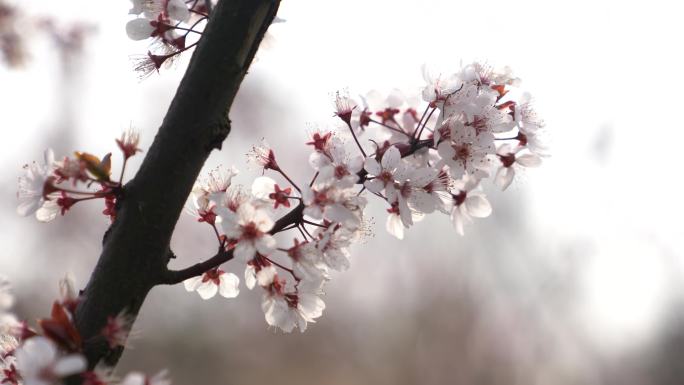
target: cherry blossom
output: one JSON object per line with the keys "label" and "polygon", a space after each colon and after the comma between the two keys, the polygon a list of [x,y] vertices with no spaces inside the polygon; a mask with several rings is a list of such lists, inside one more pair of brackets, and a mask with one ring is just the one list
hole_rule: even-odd
{"label": "cherry blossom", "polygon": [[256,198],[265,201],[272,202],[273,208],[276,209],[280,206],[288,208],[290,207],[290,196],[292,192],[292,188],[289,187],[285,188],[281,188],[273,179],[263,176],[255,179],[252,185],[252,195]]}
{"label": "cherry blossom", "polygon": [[54,152],[50,149],[44,151],[44,164],[39,164],[35,162],[25,166],[24,165],[25,175],[19,178],[19,188],[17,196],[19,201],[19,205],[17,209],[19,215],[26,216],[34,214],[39,221],[44,222],[48,222],[54,219],[60,211],[55,199],[45,187],[51,183],[50,179],[55,168]]}
{"label": "cherry blossom", "polygon": [[172,20],[181,21],[185,21],[189,18],[190,14],[188,7],[182,0],[132,0],[133,5],[129,12],[132,15],[143,15],[144,18],[151,20],[155,20],[161,15]]}
{"label": "cherry blossom", "polygon": [[60,357],[57,348],[52,341],[44,337],[38,336],[29,339],[24,342],[22,346],[18,348],[15,354],[17,362],[16,363],[17,368],[22,378],[24,385],[50,385],[55,381],[70,375],[82,372],[86,369],[87,365],[85,358],[79,354],[72,354]]}
{"label": "cherry blossom", "polygon": [[272,228],[274,223],[267,211],[250,203],[245,203],[240,205],[235,213],[230,211],[224,210],[222,216],[223,220],[221,225],[225,234],[230,238],[236,240],[234,252],[235,256],[241,261],[246,262],[253,258],[257,252],[266,255],[270,254],[275,248],[276,241],[268,232]]}
{"label": "cherry blossom", "polygon": [[395,145],[386,150],[382,156],[380,163],[374,158],[367,158],[364,163],[364,168],[372,178],[364,184],[369,191],[380,194],[384,189],[389,196],[395,192],[395,180],[402,180],[406,178],[406,172],[405,165],[402,161],[400,152]]}
{"label": "cherry blossom", "polygon": [[343,143],[340,139],[334,137],[326,140],[323,150],[318,150],[312,153],[309,159],[311,166],[319,173],[317,181],[322,182],[336,182],[340,187],[347,188],[352,187],[359,179],[357,174],[363,167],[363,158],[357,155],[355,156],[348,154]]}
{"label": "cherry blossom", "polygon": [[239,279],[234,273],[227,273],[220,269],[214,269],[206,272],[200,276],[191,278],[185,281],[184,282],[185,289],[190,292],[193,291],[197,291],[201,298],[206,300],[214,297],[217,293],[226,298],[234,298],[238,296],[239,292]]}
{"label": "cherry blossom", "polygon": [[[209,224],[218,244],[216,256],[182,271],[185,289],[197,292],[205,300],[218,294],[231,299],[239,294],[239,278],[225,271],[222,266],[243,269],[246,288],[264,290],[261,304],[267,324],[289,333],[297,327],[302,331],[324,311],[323,288],[335,272],[349,270],[351,262],[350,246],[360,242],[371,230],[365,210],[370,200],[380,201],[386,208],[385,230],[400,240],[409,228],[428,215],[448,215],[458,234],[463,235],[465,223],[491,215],[492,207],[484,195],[482,182],[488,178],[504,189],[511,185],[518,168],[538,166],[546,148],[541,140],[545,127],[532,108],[529,96],[513,90],[520,85],[509,69],[498,70],[491,66],[475,62],[449,73],[424,69],[425,87],[417,94],[393,89],[389,93],[369,92],[357,102],[345,91],[335,94],[335,115],[345,126],[314,130],[303,143],[309,151],[310,178],[297,183],[285,171],[288,165],[278,163],[274,149],[263,140],[249,151],[248,162],[256,164],[261,175],[252,177],[247,189],[233,183],[239,172],[234,167],[212,169],[206,178],[198,178],[185,209],[199,222]],[[31,164],[20,181],[20,214],[65,212],[81,200],[104,198],[108,215],[115,218],[118,200],[124,195],[123,172],[118,182],[111,179],[111,154],[101,158],[79,151],[76,158],[55,162],[47,152],[44,165]],[[155,35],[175,53],[182,52],[169,39],[176,31],[168,29],[174,12],[153,1],[134,0],[133,14],[144,15],[133,21],[147,34]],[[64,284],[62,299],[55,304],[53,319],[40,321],[63,329],[70,338],[57,341],[64,349],[75,350],[79,343],[69,317],[79,300],[71,284]],[[124,344],[130,327],[124,318],[111,316],[101,334],[112,347]],[[18,327],[16,319],[2,314],[6,292],[0,284],[0,330],[11,330],[15,345],[26,327]],[[138,152],[139,135],[128,130],[116,142],[124,157],[123,170],[128,158]],[[81,191],[63,187],[68,182],[74,186],[98,184],[98,191]],[[125,379],[133,384],[152,380],[140,373]],[[276,234],[288,232],[280,239],[291,241],[287,246],[277,247]],[[1,368],[11,370],[7,363]]]}
{"label": "cherry blossom", "polygon": [[423,65],[422,70],[423,77],[427,85],[423,88],[422,93],[423,100],[429,103],[433,107],[441,106],[445,100],[452,94],[458,90],[462,82],[455,73],[446,75],[441,73],[435,75],[435,70],[426,65]]}
{"label": "cherry blossom", "polygon": [[273,280],[277,273],[277,271],[273,264],[264,257],[258,254],[257,254],[254,259],[248,262],[245,271],[245,284],[251,291],[257,284],[262,287],[268,286]]}
{"label": "cherry blossom", "polygon": [[307,188],[303,191],[303,202],[306,206],[304,210],[304,214],[318,220],[324,219],[332,222],[343,223],[347,226],[352,227],[357,227],[360,223],[360,218],[356,212],[360,210],[365,204],[365,199],[354,195],[346,190],[339,188],[335,183],[326,183],[322,184],[317,184],[311,187]]}
{"label": "cherry blossom", "polygon": [[501,165],[498,169],[495,178],[496,183],[503,191],[511,184],[515,175],[515,167],[538,167],[541,163],[541,158],[537,155],[532,153],[528,153],[521,155],[517,154],[526,148],[518,146],[519,147],[514,148],[509,144],[503,144],[497,151],[497,155],[501,161]]}
{"label": "cherry blossom", "polygon": [[294,245],[287,250],[287,254],[292,260],[292,269],[296,277],[300,279],[318,280],[328,277],[328,267],[322,261],[323,255],[320,250],[316,247],[317,243],[315,242],[301,242],[297,239],[294,240]]}
{"label": "cherry blossom", "polygon": [[490,204],[482,192],[477,190],[479,186],[479,180],[475,178],[466,176],[462,179],[455,182],[455,191],[452,195],[451,219],[454,226],[460,235],[464,235],[464,224],[471,221],[473,217],[482,218],[488,217],[491,213],[492,209]]}
{"label": "cherry blossom", "polygon": [[275,276],[273,281],[264,294],[262,301],[262,309],[264,312],[266,321],[269,325],[277,327],[286,332],[290,332],[297,326],[301,332],[305,331],[308,323],[314,323],[315,319],[321,316],[322,312],[325,308],[325,304],[319,296],[323,294],[322,290],[323,280],[317,281],[300,281],[295,291],[287,291],[285,281]]}
{"label": "cherry blossom", "polygon": [[450,122],[450,139],[441,142],[438,147],[438,152],[444,162],[449,168],[450,175],[456,179],[460,178],[465,174],[481,178],[489,175],[490,160],[489,156],[495,152],[493,142],[493,138],[482,135],[477,135],[475,130],[462,124],[460,121],[454,120]]}

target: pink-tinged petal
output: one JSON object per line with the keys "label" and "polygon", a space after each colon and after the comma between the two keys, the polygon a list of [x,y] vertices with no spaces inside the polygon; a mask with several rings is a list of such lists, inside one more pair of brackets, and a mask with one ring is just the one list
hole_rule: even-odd
{"label": "pink-tinged petal", "polygon": [[36,211],[36,217],[38,221],[43,222],[49,222],[55,219],[60,212],[60,208],[56,201],[50,200],[44,202],[42,206]]}
{"label": "pink-tinged petal", "polygon": [[256,178],[252,184],[251,190],[253,195],[258,199],[267,200],[269,199],[269,195],[275,191],[274,187],[277,183],[272,179],[265,176],[261,176]]}
{"label": "pink-tinged petal", "polygon": [[432,195],[422,190],[414,191],[410,198],[409,203],[412,208],[422,213],[432,213],[435,209],[437,207],[437,203]]}
{"label": "pink-tinged petal", "polygon": [[451,161],[455,155],[455,151],[451,144],[451,142],[443,141],[438,145],[437,149],[439,156],[448,161]]}
{"label": "pink-tinged petal", "polygon": [[312,168],[316,170],[320,170],[323,167],[328,166],[331,162],[329,158],[323,154],[317,151],[312,153],[311,153],[309,157],[309,163]]}
{"label": "pink-tinged petal", "polygon": [[189,292],[195,291],[202,283],[202,276],[196,276],[198,277],[193,277],[188,279],[183,282],[185,289]]}
{"label": "pink-tinged petal", "polygon": [[324,213],[325,218],[332,222],[335,222],[344,224],[353,225],[358,224],[358,218],[347,208],[340,204],[335,204],[326,206]]}
{"label": "pink-tinged petal", "polygon": [[534,154],[525,154],[521,156],[516,158],[516,162],[523,166],[528,167],[537,167],[541,165],[542,161],[540,157]]}
{"label": "pink-tinged petal", "polygon": [[506,190],[510,185],[514,179],[515,171],[512,167],[500,167],[497,171],[495,178],[495,182],[502,190]]}
{"label": "pink-tinged petal", "polygon": [[220,279],[220,283],[218,289],[220,295],[226,298],[234,298],[238,296],[239,292],[239,278],[235,274],[231,273],[226,273],[221,275]]}
{"label": "pink-tinged petal", "polygon": [[250,265],[247,265],[244,275],[245,279],[245,285],[246,285],[248,289],[252,290],[256,284],[256,275],[254,266]]}
{"label": "pink-tinged petal", "polygon": [[[306,320],[301,317],[297,317],[297,326],[302,334],[303,333],[306,331],[307,325],[307,320]],[[314,322],[313,320],[309,322]]]}
{"label": "pink-tinged petal", "polygon": [[167,9],[168,15],[171,20],[183,21],[187,21],[190,17],[190,13],[188,8],[186,4],[181,0],[169,0]]}
{"label": "pink-tinged petal", "polygon": [[496,153],[500,155],[507,155],[513,152],[510,144],[507,143],[502,145],[497,149]]}
{"label": "pink-tinged petal", "polygon": [[400,199],[402,200],[399,200],[399,214],[403,224],[407,228],[413,225],[413,216],[412,212],[409,208],[407,203],[404,199]]}
{"label": "pink-tinged petal", "polygon": [[52,364],[57,356],[57,350],[53,343],[45,337],[39,336],[28,339],[21,347],[16,350],[15,356],[17,361],[17,368],[21,374],[34,374],[35,370],[40,368],[44,368]]}
{"label": "pink-tinged petal", "polygon": [[365,182],[364,185],[369,191],[380,194],[379,193],[383,190],[384,186],[384,183],[378,179],[376,178]]}
{"label": "pink-tinged petal", "polygon": [[303,293],[299,295],[298,309],[299,308],[302,314],[309,322],[313,322],[313,319],[317,318],[321,316],[325,307],[325,302],[317,295]]}
{"label": "pink-tinged petal", "polygon": [[256,275],[256,281],[260,286],[265,287],[271,284],[278,273],[273,265],[271,265],[262,268]]}
{"label": "pink-tinged petal", "polygon": [[256,249],[253,243],[245,241],[241,241],[237,243],[234,249],[234,255],[236,259],[241,261],[246,262],[255,257]]}
{"label": "pink-tinged petal", "polygon": [[428,167],[416,169],[411,172],[409,177],[411,181],[411,185],[419,187],[423,187],[427,185],[436,179],[440,171],[440,170],[434,168]]}
{"label": "pink-tinged petal", "polygon": [[362,158],[358,156],[356,157],[352,157],[347,163],[348,170],[351,174],[355,174],[359,172],[362,169],[364,165],[363,158]]}
{"label": "pink-tinged petal", "polygon": [[137,18],[129,21],[126,25],[126,31],[129,38],[136,41],[140,40],[144,40],[150,37],[155,30],[155,29],[151,24],[150,20],[143,18]]}
{"label": "pink-tinged petal", "polygon": [[309,206],[304,208],[304,215],[308,216],[314,219],[318,220],[322,219],[323,215],[323,212],[319,206]]}
{"label": "pink-tinged petal", "polygon": [[87,368],[87,363],[85,359],[82,355],[78,354],[73,354],[64,357],[57,361],[53,368],[53,372],[59,377],[63,377],[74,374],[84,372]]}
{"label": "pink-tinged petal", "polygon": [[254,220],[255,214],[257,213],[257,209],[251,204],[241,204],[238,208],[236,213],[238,217],[238,222],[242,224],[249,222]]}
{"label": "pink-tinged petal", "polygon": [[30,198],[22,199],[19,204],[17,208],[17,213],[22,216],[28,216],[34,213],[39,209],[41,201],[40,197],[36,197],[34,198]]}
{"label": "pink-tinged petal", "polygon": [[288,333],[294,329],[295,325],[295,316],[287,303],[282,298],[277,298],[272,303],[265,313],[265,318],[267,323],[272,326],[275,326]]}
{"label": "pink-tinged petal", "polygon": [[339,271],[346,271],[350,266],[350,262],[345,252],[339,249],[332,249],[325,252],[324,257],[324,261],[328,267],[334,270]]}
{"label": "pink-tinged petal", "polygon": [[218,285],[217,285],[211,280],[204,282],[197,288],[197,291],[201,298],[206,300],[211,298],[215,296],[217,294],[218,290]]}
{"label": "pink-tinged petal", "polygon": [[254,213],[253,217],[252,217],[259,230],[263,232],[267,232],[271,230],[274,224],[273,219],[269,216],[265,210],[259,210]]}
{"label": "pink-tinged petal", "polygon": [[382,168],[386,170],[390,170],[395,168],[399,166],[399,164],[401,157],[399,150],[394,146],[390,146],[383,155],[381,162]]}
{"label": "pink-tinged petal", "polygon": [[375,158],[367,158],[364,162],[364,169],[371,175],[379,175],[382,171],[382,169],[380,165]]}
{"label": "pink-tinged petal", "polygon": [[461,212],[459,208],[454,208],[451,213],[451,221],[459,235],[463,236],[464,234],[464,219]]}
{"label": "pink-tinged petal", "polygon": [[484,218],[489,216],[492,212],[492,208],[489,202],[484,196],[480,195],[470,195],[466,198],[465,203],[466,208],[468,211],[469,215],[480,218]]}
{"label": "pink-tinged petal", "polygon": [[276,247],[276,241],[274,237],[270,235],[266,234],[255,240],[255,245],[258,252],[263,255],[268,255],[272,253]]}
{"label": "pink-tinged petal", "polygon": [[404,228],[400,216],[395,214],[390,214],[387,219],[386,224],[386,230],[392,235],[399,239],[403,239],[404,235]]}

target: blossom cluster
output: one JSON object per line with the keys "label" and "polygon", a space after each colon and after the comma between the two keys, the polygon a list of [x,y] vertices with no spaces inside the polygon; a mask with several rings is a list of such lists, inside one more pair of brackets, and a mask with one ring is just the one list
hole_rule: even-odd
{"label": "blossom cluster", "polygon": [[[199,38],[203,33],[203,26],[210,17],[211,9],[207,8],[208,1],[202,0],[131,0],[133,5],[128,14],[134,16],[126,25],[126,32],[129,38],[136,41],[151,41],[150,48],[146,54],[135,58],[134,65],[141,78],[145,78],[162,67],[173,63],[182,53],[190,50],[196,46]],[[262,44],[267,47],[274,38],[268,32],[264,37]],[[283,19],[276,17],[272,23],[283,23]]]}
{"label": "blossom cluster", "polygon": [[[137,372],[131,372],[119,381],[113,377],[107,368],[97,367],[93,370],[88,370],[87,363],[82,351],[82,340],[74,324],[74,312],[79,300],[70,277],[66,277],[60,283],[61,298],[54,302],[50,317],[38,320],[38,329],[31,328],[26,321],[21,321],[10,311],[14,301],[9,284],[4,278],[0,278],[0,383],[11,385],[46,385],[61,384],[68,376],[80,376],[84,385],[171,385],[164,370],[153,377]],[[132,326],[129,318],[123,314],[116,317],[110,317],[106,327],[102,330],[101,335],[112,347],[123,346]]]}
{"label": "blossom cluster", "polygon": [[[210,225],[219,245],[218,254],[194,267],[179,271],[186,289],[208,300],[217,294],[232,299],[239,294],[240,278],[223,265],[229,261],[239,262],[247,289],[259,288],[263,293],[261,305],[267,324],[289,332],[296,328],[303,331],[322,314],[325,304],[322,299],[324,286],[331,278],[333,271],[346,271],[350,265],[350,246],[369,232],[369,221],[364,211],[370,199],[380,200],[386,207],[385,229],[401,240],[406,230],[429,214],[441,214],[449,217],[458,234],[464,235],[466,223],[491,215],[492,209],[483,189],[483,182],[489,178],[504,191],[523,168],[539,166],[547,151],[543,139],[544,125],[535,113],[529,96],[518,89],[519,80],[508,70],[497,70],[480,63],[471,63],[451,74],[435,74],[424,67],[425,86],[413,96],[395,90],[386,95],[373,91],[355,100],[346,93],[337,93],[334,105],[338,126],[328,130],[316,129],[304,143],[309,150],[310,180],[297,184],[281,166],[273,148],[264,143],[254,146],[248,156],[263,171],[247,189],[232,183],[239,170],[234,168],[213,170],[206,178],[198,180],[189,197],[188,211],[199,222]],[[48,150],[44,164],[27,164],[25,175],[19,179],[19,214],[35,214],[40,221],[47,221],[82,200],[104,198],[106,206],[104,213],[115,219],[117,199],[123,191],[123,171],[118,182],[110,178],[110,154],[101,159],[83,152],[57,162]],[[137,134],[128,131],[117,141],[125,162],[139,151]],[[98,191],[79,191],[63,186],[67,183],[100,186]],[[290,237],[276,239],[275,234],[287,233]],[[264,175],[267,170],[275,178]]]}
{"label": "blossom cluster", "polygon": [[[40,222],[48,222],[56,218],[58,214],[64,215],[72,206],[80,202],[96,199],[103,199],[105,203],[105,209],[102,213],[114,220],[116,216],[116,202],[122,190],[122,181],[127,160],[141,150],[138,148],[139,134],[129,129],[116,142],[123,155],[124,160],[120,177],[118,181],[111,179],[111,153],[107,154],[101,159],[91,154],[82,152],[75,152],[73,158],[64,157],[58,162],[51,149],[45,150],[43,164],[35,162],[24,166],[25,174],[20,177],[18,182],[19,186],[17,195],[19,203],[16,211],[23,216],[35,215]],[[85,187],[81,190],[76,189],[78,185]],[[91,188],[97,186],[96,191]]]}
{"label": "blossom cluster", "polygon": [[[257,177],[248,190],[230,183],[238,170],[213,170],[206,180],[199,180],[192,192],[189,212],[202,222],[212,226],[222,250],[233,254],[202,274],[185,281],[185,288],[207,299],[218,293],[229,299],[239,294],[239,278],[218,266],[232,257],[243,264],[245,283],[249,289],[259,286],[263,290],[262,307],[267,323],[288,332],[297,327],[302,331],[321,314],[325,306],[321,296],[332,271],[344,271],[350,267],[348,246],[362,238],[368,227],[364,212],[368,199],[377,198],[387,206],[386,230],[397,238],[403,238],[405,230],[428,214],[439,213],[449,216],[457,232],[463,236],[465,224],[491,214],[492,208],[482,188],[482,182],[489,177],[504,191],[520,169],[539,165],[546,151],[541,136],[544,124],[535,114],[528,96],[517,91],[518,80],[508,70],[498,71],[479,63],[472,63],[452,74],[433,74],[424,68],[425,86],[417,96],[409,97],[396,90],[385,97],[374,91],[356,100],[339,92],[335,97],[336,116],[344,125],[332,130],[316,130],[306,142],[311,152],[309,158],[313,178],[300,188],[281,167],[273,149],[265,144],[254,146],[249,156],[263,171],[274,172],[283,182],[264,176]],[[290,230],[295,234],[292,243],[279,245],[273,235]]]}
{"label": "blossom cluster", "polygon": [[170,63],[182,53],[190,49],[196,45],[196,40],[188,45],[188,35],[195,34],[191,38],[200,36],[202,31],[194,29],[209,17],[204,1],[193,0],[189,1],[177,0],[132,0],[132,7],[128,14],[136,16],[126,24],[126,31],[129,38],[136,41],[151,39],[153,47],[148,53],[137,61],[136,68],[143,76],[147,76],[155,70],[159,70],[164,63]]}

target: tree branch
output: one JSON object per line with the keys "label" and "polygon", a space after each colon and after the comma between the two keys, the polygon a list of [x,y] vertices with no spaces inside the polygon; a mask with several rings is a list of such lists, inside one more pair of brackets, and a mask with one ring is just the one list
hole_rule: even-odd
{"label": "tree branch", "polygon": [[[171,285],[180,283],[187,279],[200,275],[229,261],[233,258],[233,250],[227,251],[220,251],[210,259],[181,270],[166,270],[160,280],[159,284]],[[303,215],[304,205],[301,203],[275,222],[273,228],[269,233],[272,235],[284,230],[288,226],[299,223],[303,220]]]}
{"label": "tree branch", "polygon": [[108,231],[103,243],[103,249],[76,311],[75,322],[84,342],[84,353],[91,369],[100,362],[113,366],[117,363],[123,349],[111,349],[99,336],[109,317],[124,311],[132,317],[137,315],[150,289],[163,280],[170,254],[169,243],[176,223],[193,185],[205,161],[212,149],[220,147],[230,130],[228,112],[243,79],[265,33],[275,16],[279,5],[279,0],[221,0],[212,11],[212,15],[164,120],[135,178],[124,187],[125,194],[120,201],[117,218]]}
{"label": "tree branch", "polygon": [[233,257],[233,251],[232,249],[228,251],[221,251],[209,259],[184,269],[175,271],[173,270],[167,270],[163,276],[160,284],[171,285],[177,284],[193,277],[199,276],[212,269],[217,267],[226,262],[230,261]]}

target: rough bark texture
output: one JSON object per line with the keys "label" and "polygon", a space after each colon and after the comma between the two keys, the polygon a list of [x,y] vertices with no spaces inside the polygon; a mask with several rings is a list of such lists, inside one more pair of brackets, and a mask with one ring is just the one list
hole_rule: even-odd
{"label": "rough bark texture", "polygon": [[230,130],[228,112],[244,76],[268,27],[277,12],[280,0],[221,0],[212,11],[211,18],[155,139],[134,179],[125,186],[115,221],[105,236],[102,253],[84,291],[76,313],[76,325],[84,340],[84,352],[91,368],[100,362],[115,366],[123,349],[111,350],[99,335],[109,316],[114,316],[123,311],[136,317],[150,289],[163,282],[170,253],[169,244],[174,228],[195,180],[212,149],[220,147]]}

